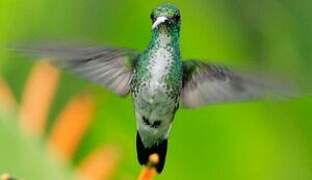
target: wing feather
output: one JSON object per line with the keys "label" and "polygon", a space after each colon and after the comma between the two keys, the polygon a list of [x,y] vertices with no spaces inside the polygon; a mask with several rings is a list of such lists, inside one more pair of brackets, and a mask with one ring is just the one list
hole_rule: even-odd
{"label": "wing feather", "polygon": [[276,82],[266,79],[245,74],[233,72],[224,66],[211,64],[207,64],[203,62],[194,60],[183,61],[183,86],[181,95],[183,106],[191,108],[198,107],[203,105],[217,103],[238,101],[254,99],[261,98],[270,95],[279,94],[288,96],[290,91],[290,86],[286,86]]}
{"label": "wing feather", "polygon": [[57,65],[65,69],[69,69],[71,71],[89,80],[107,87],[120,96],[124,96],[128,94],[130,90],[130,81],[131,81],[135,64],[140,54],[136,50],[118,48],[86,47],[55,45],[49,45],[45,46],[38,46],[34,48],[16,48],[12,50],[23,52],[27,54],[40,56],[45,57],[50,59]]}

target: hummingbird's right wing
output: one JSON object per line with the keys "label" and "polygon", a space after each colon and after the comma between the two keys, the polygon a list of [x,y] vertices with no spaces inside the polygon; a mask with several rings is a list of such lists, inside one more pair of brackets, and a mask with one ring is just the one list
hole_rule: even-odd
{"label": "hummingbird's right wing", "polygon": [[192,108],[208,104],[238,101],[261,98],[267,95],[280,95],[288,97],[293,96],[294,91],[291,86],[285,86],[285,84],[271,80],[242,73],[234,72],[224,66],[205,63],[200,61],[192,60],[187,61],[183,61],[183,86],[181,94],[182,102],[185,107]]}
{"label": "hummingbird's right wing", "polygon": [[137,51],[129,49],[115,48],[87,47],[75,47],[48,45],[43,47],[44,46],[33,48],[14,48],[13,51],[20,51],[32,55],[36,55],[47,58],[57,65],[63,68],[68,69],[89,80],[98,84],[104,85],[120,96],[125,96],[129,93],[130,89],[130,83],[132,78],[134,67],[139,55]]}

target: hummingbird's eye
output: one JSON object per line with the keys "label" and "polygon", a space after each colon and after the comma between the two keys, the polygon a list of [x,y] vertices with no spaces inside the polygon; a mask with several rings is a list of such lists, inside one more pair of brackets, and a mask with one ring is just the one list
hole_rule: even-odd
{"label": "hummingbird's eye", "polygon": [[153,13],[151,13],[150,17],[152,20],[153,22],[155,19],[155,17]]}
{"label": "hummingbird's eye", "polygon": [[176,14],[174,17],[175,20],[178,21],[179,21],[181,17],[180,18],[180,14]]}

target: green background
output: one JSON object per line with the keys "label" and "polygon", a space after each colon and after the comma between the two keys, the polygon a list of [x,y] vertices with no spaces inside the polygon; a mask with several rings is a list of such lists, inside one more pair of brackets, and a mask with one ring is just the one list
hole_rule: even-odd
{"label": "green background", "polygon": [[[169,148],[165,170],[157,179],[162,179],[261,180],[312,180],[312,97],[305,97],[284,101],[264,101],[214,105],[191,110],[183,109],[177,112],[169,141]],[[312,0],[237,0],[195,0],[193,1],[171,1],[180,8],[182,16],[181,49],[183,59],[191,58],[210,59],[214,62],[239,66],[251,65],[260,71],[282,72],[289,77],[294,77],[307,86],[311,85],[312,51]],[[15,43],[36,41],[44,39],[89,41],[99,44],[133,48],[143,50],[151,37],[151,23],[149,17],[151,10],[164,1],[141,1],[137,0],[127,1],[116,0],[112,1],[98,0],[0,0],[0,47],[3,48]],[[135,179],[141,168],[136,161],[135,144],[136,128],[131,98],[122,99],[107,90],[79,79],[67,73],[63,73],[58,91],[49,114],[49,121],[46,133],[48,135],[53,121],[69,99],[82,90],[86,89],[94,93],[97,103],[97,110],[93,121],[79,146],[71,165],[74,168],[86,155],[97,147],[104,144],[113,144],[122,147],[122,161],[113,179],[126,177]],[[15,96],[20,100],[24,85],[31,66],[30,61],[23,61],[26,57],[0,50],[0,73],[12,88]],[[31,175],[25,173],[30,166],[36,167],[35,161],[27,162],[28,168],[14,152],[6,149],[0,151],[0,174],[7,169],[19,169],[17,176],[32,179]],[[0,140],[3,144],[7,138],[12,138],[12,144],[20,142],[5,133],[0,133]],[[1,125],[0,129],[7,129],[5,125]],[[41,171],[46,178],[45,171]],[[11,160],[16,163],[7,163]]]}

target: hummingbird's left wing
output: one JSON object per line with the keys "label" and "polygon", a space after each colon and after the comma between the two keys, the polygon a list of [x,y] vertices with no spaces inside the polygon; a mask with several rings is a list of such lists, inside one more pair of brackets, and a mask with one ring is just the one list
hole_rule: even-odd
{"label": "hummingbird's left wing", "polygon": [[130,89],[130,84],[133,73],[134,67],[139,55],[137,51],[129,49],[115,48],[89,47],[82,47],[55,45],[48,45],[31,48],[18,48],[12,49],[16,51],[21,51],[27,54],[33,55],[37,55],[48,58],[54,63],[58,66],[63,68],[68,69],[81,76],[85,78],[98,84],[104,85],[120,96],[125,96],[129,93]]}
{"label": "hummingbird's left wing", "polygon": [[208,104],[224,102],[230,102],[237,101],[254,99],[263,97],[267,95],[282,95],[289,96],[290,91],[290,87],[282,85],[274,81],[262,78],[240,73],[234,72],[223,66],[219,65],[209,64],[202,62],[194,60],[187,61],[183,61],[183,86],[181,94],[182,102],[185,107],[192,108]]}

